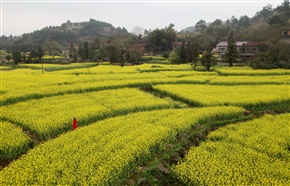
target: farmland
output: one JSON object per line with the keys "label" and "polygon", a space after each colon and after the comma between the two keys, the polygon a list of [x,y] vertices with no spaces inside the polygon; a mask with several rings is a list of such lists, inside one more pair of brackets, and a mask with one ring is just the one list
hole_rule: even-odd
{"label": "farmland", "polygon": [[[1,124],[0,128],[1,140],[0,159],[2,167],[0,171],[0,185],[140,185],[144,184],[153,185],[177,185],[226,185],[230,184],[254,185],[266,184],[288,185],[290,180],[289,167],[290,147],[289,131],[289,106],[290,100],[289,83],[290,70],[254,70],[250,68],[217,68],[212,72],[194,71],[189,64],[180,65],[160,64],[146,64],[134,66],[112,66],[107,64],[83,63],[65,65],[44,64],[45,74],[42,73],[40,64],[23,64],[14,69],[1,68]],[[78,128],[72,132],[71,125],[73,116],[78,119]],[[145,174],[151,168],[157,176]],[[192,139],[202,142],[193,144]],[[264,113],[273,113],[278,115],[264,115]],[[205,131],[210,134],[202,136]],[[167,153],[170,146],[171,153]]]}

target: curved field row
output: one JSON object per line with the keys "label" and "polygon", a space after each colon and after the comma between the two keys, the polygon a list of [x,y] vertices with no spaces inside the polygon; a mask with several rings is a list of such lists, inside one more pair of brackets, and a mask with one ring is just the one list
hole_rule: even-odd
{"label": "curved field row", "polygon": [[244,109],[237,107],[206,107],[208,108],[188,109],[175,109],[141,112],[113,118],[97,122],[89,126],[80,128],[72,132],[64,134],[53,140],[50,140],[36,147],[1,171],[0,178],[0,184],[5,185],[53,185],[57,184],[64,185],[120,185],[125,180],[137,169],[139,165],[147,161],[150,156],[154,155],[156,151],[163,149],[163,144],[172,140],[179,133],[187,130],[199,123],[204,123],[207,121],[212,121],[236,118],[242,116]]}
{"label": "curved field row", "polygon": [[45,97],[48,96],[60,95],[70,93],[77,93],[108,89],[112,89],[128,87],[136,87],[149,86],[153,84],[178,83],[204,83],[210,79],[210,76],[190,76],[192,77],[174,78],[162,78],[132,79],[116,80],[98,81],[85,83],[81,82],[70,84],[69,83],[52,85],[46,86],[46,85],[30,87],[21,89],[16,88],[12,90],[2,93],[1,99],[2,105],[5,105],[27,100]]}
{"label": "curved field row", "polygon": [[[33,85],[36,90],[39,86],[50,85],[58,85],[67,84],[82,83],[86,83],[100,81],[122,80],[135,79],[141,79],[166,78],[167,76],[162,74],[154,73],[139,73],[123,74],[119,73],[115,74],[94,74],[86,75],[88,74],[76,75],[68,74],[52,73],[48,73],[42,74],[41,71],[36,70],[20,69],[7,72],[2,72],[2,79],[3,83],[2,90],[9,91],[16,89],[29,88]],[[21,82],[19,81],[23,82],[17,86],[15,86],[15,82]]]}
{"label": "curved field row", "polygon": [[289,85],[255,85],[225,86],[203,85],[191,85],[185,84],[173,85],[167,84],[169,85],[157,85],[153,86],[154,89],[159,91],[190,103],[203,106],[224,105],[231,105],[244,106],[248,108],[262,106],[267,105],[286,104],[290,102],[289,89]]}
{"label": "curved field row", "polygon": [[0,128],[1,143],[0,148],[0,159],[9,159],[18,157],[18,156],[27,151],[30,146],[32,145],[32,141],[28,136],[24,134],[21,128],[9,122],[5,121],[1,121]]}
{"label": "curved field row", "polygon": [[240,75],[242,76],[217,76],[211,79],[209,83],[209,84],[216,85],[243,85],[250,84],[248,85],[258,84],[256,85],[263,84],[290,84],[290,77],[289,75],[285,76],[286,75],[276,76],[244,76]]}
{"label": "curved field row", "polygon": [[172,169],[179,179],[183,181],[187,185],[290,185],[290,140],[289,136],[290,132],[290,123],[289,125],[290,114],[283,114],[275,116],[267,115],[261,118],[246,122],[230,125],[213,132],[208,135],[208,140],[197,147],[192,148],[186,156],[185,159]]}
{"label": "curved field row", "polygon": [[222,75],[229,76],[229,75],[231,76],[248,75],[252,76],[252,75],[256,76],[255,75],[290,75],[290,71],[286,69],[278,69],[264,70],[260,70],[254,69],[256,70],[249,68],[241,68],[243,67],[237,68],[233,68],[227,67],[229,68],[223,67],[225,68],[221,68],[215,69],[215,71]]}
{"label": "curved field row", "polygon": [[[84,68],[93,67],[99,64],[90,62],[92,63],[86,62],[88,63],[80,63],[62,64],[43,64],[43,67],[45,71],[49,71],[66,70],[73,69]],[[42,65],[40,64],[21,64],[17,66],[23,68],[40,69],[40,70],[42,69]],[[46,57],[42,58],[45,59],[45,58]]]}
{"label": "curved field row", "polygon": [[95,92],[79,94],[72,94],[57,96],[22,102],[2,107],[1,118],[11,121],[20,125],[42,139],[49,139],[71,129],[71,122],[73,117],[76,117],[79,121],[79,125],[85,125],[94,121],[122,114],[144,110],[153,109],[169,108],[182,107],[182,105],[176,103],[169,99],[160,99],[150,94],[141,91],[137,89],[123,88],[125,89],[98,91],[100,92]]}

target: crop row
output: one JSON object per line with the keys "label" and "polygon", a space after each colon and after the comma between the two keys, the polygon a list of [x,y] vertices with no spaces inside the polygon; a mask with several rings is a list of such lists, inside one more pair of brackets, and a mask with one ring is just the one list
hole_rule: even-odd
{"label": "crop row", "polygon": [[289,85],[251,85],[227,86],[205,85],[192,85],[186,84],[172,85],[166,84],[168,85],[155,85],[153,88],[159,91],[177,98],[182,100],[193,104],[205,106],[222,105],[235,105],[249,107],[247,108],[268,105],[282,104],[286,104],[290,102],[289,91]]}
{"label": "crop row", "polygon": [[241,76],[217,76],[213,78],[209,81],[209,84],[216,85],[245,85],[250,84],[248,85],[258,84],[256,85],[263,84],[290,84],[290,77],[289,75],[271,76],[245,76],[239,75]]}
{"label": "crop row", "polygon": [[24,134],[21,128],[9,122],[5,121],[1,121],[0,130],[1,141],[0,150],[0,159],[9,159],[18,157],[21,154],[27,151],[30,146],[32,145],[32,141],[28,136]]}
{"label": "crop row", "polygon": [[172,78],[153,78],[133,79],[111,80],[104,81],[84,82],[73,83],[73,84],[69,83],[65,83],[50,85],[48,86],[44,84],[39,86],[33,86],[24,88],[20,88],[25,85],[19,87],[5,91],[4,89],[1,98],[2,104],[4,105],[26,100],[40,98],[48,96],[59,95],[69,93],[76,93],[94,91],[99,90],[120,88],[127,87],[134,87],[149,86],[153,84],[178,83],[204,83],[212,77],[206,76],[190,76],[192,77]]}
{"label": "crop row", "polygon": [[289,136],[290,132],[290,127],[289,122],[290,114],[283,114],[275,116],[267,115],[261,118],[238,124],[232,124],[213,132],[208,135],[208,140],[197,147],[193,147],[186,156],[185,159],[172,169],[176,176],[187,185],[289,185],[290,181],[290,140]]}
{"label": "crop row", "polygon": [[286,69],[281,69],[263,70],[254,70],[250,68],[237,67],[235,68],[227,68],[223,67],[225,68],[219,68],[215,69],[215,71],[222,75],[228,76],[231,75],[237,76],[242,75],[268,75],[289,75],[290,73],[290,71]]}
{"label": "crop row", "polygon": [[117,117],[104,120],[62,135],[57,138],[48,141],[36,147],[1,171],[0,180],[0,185],[107,185],[120,185],[126,179],[132,175],[139,165],[145,162],[158,151],[164,148],[164,143],[169,142],[180,132],[184,132],[199,123],[204,123],[209,120],[211,121],[237,118],[243,116],[243,109],[238,107],[206,107],[208,108],[186,109],[171,109],[154,111],[140,112]]}
{"label": "crop row", "polygon": [[56,136],[65,131],[71,129],[71,122],[73,117],[76,117],[79,121],[79,125],[85,125],[93,121],[122,114],[144,110],[153,109],[181,107],[181,106],[169,99],[161,99],[136,89],[124,88],[126,89],[110,90],[79,94],[71,94],[59,96],[56,96],[22,102],[2,107],[1,118],[8,120],[21,125],[26,129],[37,135],[40,139],[48,139]]}

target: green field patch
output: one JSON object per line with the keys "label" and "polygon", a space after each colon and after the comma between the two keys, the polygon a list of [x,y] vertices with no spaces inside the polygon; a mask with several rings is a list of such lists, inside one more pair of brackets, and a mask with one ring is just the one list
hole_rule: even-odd
{"label": "green field patch", "polygon": [[17,103],[13,105],[3,106],[2,108],[1,117],[16,123],[35,134],[41,139],[49,139],[71,129],[71,122],[73,117],[76,117],[79,121],[79,126],[86,125],[97,120],[133,112],[145,110],[178,107],[182,107],[182,105],[176,103],[169,99],[160,99],[137,89],[133,89],[125,88],[126,89],[109,90],[79,94],[71,94],[59,96],[55,96],[46,98]]}
{"label": "green field patch", "polygon": [[289,92],[289,85],[249,85],[227,86],[205,85],[191,85],[187,84],[171,85],[157,85],[153,86],[154,89],[168,95],[194,105],[202,106],[225,105],[229,105],[244,106],[248,108],[253,108],[263,106],[267,106],[283,104],[287,105],[290,101]]}
{"label": "green field patch", "polygon": [[267,115],[258,119],[238,124],[232,124],[213,132],[208,135],[208,140],[197,147],[193,147],[186,156],[185,159],[172,169],[176,176],[186,185],[289,185],[290,181],[290,151],[289,153],[290,141],[289,137],[290,127],[289,122],[290,114],[284,114],[275,116]]}
{"label": "green field patch", "polygon": [[145,162],[158,151],[164,148],[164,144],[173,140],[178,133],[188,130],[197,124],[204,123],[208,121],[228,119],[242,117],[244,109],[236,107],[206,107],[208,108],[188,109],[169,109],[154,111],[141,112],[113,118],[94,123],[89,126],[80,128],[72,132],[62,135],[55,139],[46,142],[36,147],[1,171],[0,180],[0,184],[5,185],[99,185],[121,185],[132,173],[136,171],[141,164]]}
{"label": "green field patch", "polygon": [[32,140],[24,133],[20,127],[6,121],[1,121],[0,128],[0,139],[1,143],[0,148],[0,160],[6,160],[18,157],[20,155],[28,150],[33,144]]}

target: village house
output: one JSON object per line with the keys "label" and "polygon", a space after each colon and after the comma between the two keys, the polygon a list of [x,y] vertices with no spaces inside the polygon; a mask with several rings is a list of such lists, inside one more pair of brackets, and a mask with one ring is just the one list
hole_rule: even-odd
{"label": "village house", "polygon": [[[252,59],[257,52],[260,45],[265,45],[265,43],[261,42],[243,41],[237,41],[236,43],[238,54],[238,59]],[[218,54],[223,55],[226,53],[228,45],[227,41],[221,41],[215,46],[217,47],[213,49],[213,53],[214,53]]]}

